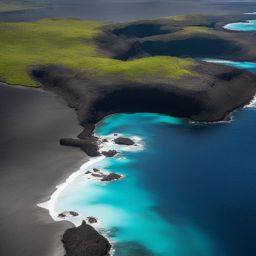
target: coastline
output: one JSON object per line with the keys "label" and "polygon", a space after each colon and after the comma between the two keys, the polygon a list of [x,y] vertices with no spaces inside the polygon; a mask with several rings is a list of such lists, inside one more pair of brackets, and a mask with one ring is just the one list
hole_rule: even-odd
{"label": "coastline", "polygon": [[[40,224],[42,223],[44,227],[41,227],[44,229],[48,236],[45,242],[47,245],[52,244],[50,254],[54,253],[54,255],[59,256],[63,254],[63,249],[60,241],[60,237],[63,233],[68,228],[73,226],[70,221],[66,221],[56,222],[56,218],[53,217],[53,221],[49,216],[54,216],[53,209],[53,205],[59,193],[61,193],[62,189],[71,182],[73,178],[87,167],[97,161],[101,161],[102,157],[85,158],[84,153],[77,149],[72,149],[69,147],[65,148],[58,145],[59,139],[68,136],[74,138],[84,128],[80,127],[78,129],[78,122],[79,121],[75,120],[76,116],[75,112],[67,106],[65,102],[58,97],[48,92],[41,89],[36,90],[32,88],[22,88],[11,87],[5,88],[4,89],[5,85],[3,85],[3,91],[7,90],[13,91],[21,89],[22,90],[27,90],[26,97],[29,97],[29,102],[26,102],[25,107],[25,111],[23,109],[22,119],[24,114],[24,112],[29,116],[24,119],[28,118],[29,122],[23,120],[22,121],[25,125],[24,129],[27,131],[28,127],[31,129],[25,136],[24,140],[23,142],[23,133],[22,128],[20,131],[20,123],[17,125],[19,129],[20,134],[11,130],[10,135],[14,135],[17,136],[18,141],[14,139],[3,144],[3,150],[5,150],[5,145],[8,145],[7,150],[3,155],[7,156],[9,152],[12,159],[13,158],[12,151],[14,149],[19,151],[18,153],[26,148],[25,155],[23,151],[22,154],[23,161],[25,157],[29,162],[27,163],[29,168],[23,168],[23,166],[14,166],[18,171],[14,176],[8,177],[10,180],[9,184],[5,179],[5,176],[3,176],[2,183],[6,186],[15,184],[15,186],[10,186],[10,194],[6,187],[3,187],[2,197],[3,197],[2,201],[5,200],[4,205],[5,210],[7,210],[6,217],[9,212],[10,208],[13,215],[12,216],[16,218],[17,217],[17,221],[24,215],[27,219],[26,225],[36,225],[32,230],[35,228],[40,230]],[[56,98],[60,99],[53,107],[48,109],[51,117],[48,121],[49,116],[45,117],[45,121],[43,117],[39,112],[33,109],[34,105],[37,100],[33,100],[31,95],[36,95],[41,93],[47,97],[55,99],[51,101],[55,104],[55,100]],[[24,197],[23,191],[27,196],[26,192],[27,193],[34,198],[30,199],[35,203],[35,205],[39,202],[47,201],[51,195],[50,203],[47,207],[47,203],[43,204],[39,204],[40,207],[49,208],[50,215],[44,210],[35,207],[30,202],[21,201],[28,198],[29,197]],[[11,204],[15,202],[16,199],[17,203],[17,206],[20,210],[20,203],[25,204],[21,206],[22,212],[25,205],[24,214],[23,213],[12,211],[12,205],[10,207],[10,201]],[[253,99],[250,99],[250,103],[245,105],[245,103],[241,104],[239,108],[243,108],[250,107],[255,104],[256,98],[255,93]],[[50,132],[52,128],[55,129],[59,128],[63,129],[62,132],[56,131],[52,136]],[[39,251],[45,256],[45,251],[41,250],[41,247],[37,245],[34,245],[35,249]],[[33,239],[41,243],[43,235],[39,234],[40,231],[36,231],[37,235],[42,238]],[[94,132],[81,138],[85,140],[89,137],[96,136]],[[14,198],[12,193],[18,193],[12,191],[16,189],[21,194]],[[25,169],[26,175],[19,173],[20,177],[17,173],[19,172],[19,169]],[[40,183],[41,188],[38,190],[37,184],[34,179],[39,179]],[[47,109],[49,107],[44,101],[40,102],[40,99],[38,104],[42,106],[47,105]],[[40,159],[38,162],[37,156],[34,155],[34,152],[40,152]],[[17,184],[20,185],[21,182],[24,187],[21,188],[22,193],[18,190],[19,186],[15,187]],[[112,114],[112,110],[104,116],[104,118],[108,116],[115,113],[115,108]],[[12,234],[13,232],[12,228],[6,225],[7,221],[5,219],[6,230],[10,229]],[[29,143],[36,144],[32,146],[24,147],[24,141],[26,146],[26,143],[31,144]],[[94,126],[96,127],[102,120],[101,118],[99,122],[97,122],[97,118]],[[5,161],[8,162],[8,157],[4,161],[3,165],[5,168]],[[12,118],[16,119],[16,113],[15,115],[11,114]],[[237,106],[231,114],[239,109]],[[8,231],[3,231],[7,233],[7,240],[11,238],[8,237]],[[30,255],[26,251],[22,252],[26,255]],[[33,252],[33,254],[42,255],[37,252]],[[21,98],[25,95],[20,95],[16,96]],[[31,133],[31,130],[36,131],[35,134]],[[32,182],[35,187],[30,188]],[[22,241],[17,241],[20,243],[24,243],[24,238]],[[26,228],[25,223],[21,230]],[[8,116],[8,113],[6,117],[4,112],[3,119]],[[35,170],[37,171],[33,172],[34,167],[33,164],[35,164]],[[53,188],[56,184],[61,184],[54,188]],[[35,191],[39,194],[34,196]],[[14,222],[16,227],[19,223]],[[29,236],[34,235],[33,231]],[[2,86],[0,82],[0,92]],[[17,109],[17,112],[21,111],[21,109]],[[230,122],[225,120],[220,122]],[[42,144],[46,147],[41,148]],[[47,130],[44,130],[46,124]],[[30,207],[25,206],[28,203]],[[56,120],[52,120],[57,117],[57,122]],[[8,196],[5,195],[7,190]],[[19,164],[19,160],[15,164]],[[84,126],[85,130],[88,127]],[[15,228],[13,233],[16,233]],[[5,105],[7,101],[4,100]],[[55,109],[57,112],[55,116]],[[17,143],[18,143],[18,147],[16,149]],[[7,172],[8,168],[4,171]],[[62,120],[58,120],[59,117]],[[8,150],[10,146],[11,150]],[[14,247],[9,249],[15,249]],[[54,171],[54,176],[52,171]],[[40,180],[39,177],[43,179]],[[16,214],[19,215],[15,217]],[[52,230],[49,232],[50,228]],[[65,92],[62,93],[65,95]],[[18,140],[21,138],[21,141]],[[11,126],[5,125],[9,127]],[[46,180],[44,182],[42,180]],[[18,249],[19,245],[16,249]],[[13,255],[11,251],[11,255]],[[37,148],[38,146],[39,150]]]}
{"label": "coastline", "polygon": [[[51,255],[61,256],[65,253],[60,238],[65,230],[74,226],[69,222],[65,221],[59,222],[52,220],[47,211],[36,206],[37,203],[48,199],[55,189],[56,184],[60,183],[73,172],[83,163],[88,160],[81,150],[62,147],[59,146],[59,139],[61,135],[75,135],[81,130],[72,109],[68,108],[65,102],[60,98],[48,92],[38,89],[10,86],[0,83],[1,110],[0,114],[2,123],[1,128],[2,139],[0,148],[1,154],[1,170],[0,174],[1,180],[1,215],[0,224],[2,232],[0,247],[5,256],[22,255],[36,255],[40,256]],[[12,101],[8,100],[12,97]],[[15,162],[11,161],[15,158]]]}

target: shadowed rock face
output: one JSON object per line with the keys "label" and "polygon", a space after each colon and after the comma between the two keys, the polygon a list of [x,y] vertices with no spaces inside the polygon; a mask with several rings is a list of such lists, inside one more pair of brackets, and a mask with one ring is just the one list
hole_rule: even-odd
{"label": "shadowed rock face", "polygon": [[153,56],[162,55],[166,56],[189,57],[200,58],[205,57],[203,58],[208,58],[212,57],[219,58],[229,55],[234,54],[234,55],[242,49],[238,46],[234,45],[231,41],[214,38],[200,37],[195,37],[193,38],[189,38],[181,40],[165,41],[146,41],[141,43],[141,47],[144,51]]}
{"label": "shadowed rock face", "polygon": [[[52,66],[40,67],[32,73],[36,79],[41,82],[45,88],[60,94],[67,100],[68,104],[77,110],[79,122],[86,128],[86,132],[79,135],[80,139],[86,139],[91,134],[93,125],[107,115],[117,113],[124,112],[128,113],[135,112],[152,112],[168,114],[180,117],[189,118],[198,121],[216,121],[221,120],[227,116],[230,111],[247,103],[254,96],[256,88],[256,80],[255,76],[244,71],[222,66],[216,64],[204,63],[199,63],[194,69],[197,75],[193,76],[186,76],[178,80],[169,80],[161,82],[152,80],[139,83],[135,83],[131,80],[130,84],[122,79],[113,79],[112,84],[105,85],[105,80],[99,82],[89,81],[83,76],[62,67]],[[76,145],[82,142],[75,142]]]}
{"label": "shadowed rock face", "polygon": [[117,28],[113,30],[113,32],[115,35],[128,37],[136,37],[141,38],[150,36],[154,35],[158,35],[170,33],[173,31],[177,31],[177,29],[164,29],[161,24],[132,24],[134,25],[129,25],[122,28]]}
{"label": "shadowed rock face", "polygon": [[[195,61],[191,75],[185,75],[177,79],[161,79],[147,76],[138,82],[131,77],[110,76],[112,78],[87,77],[83,74],[60,66],[42,66],[34,67],[31,73],[34,79],[40,82],[45,89],[50,90],[64,97],[69,106],[76,109],[80,124],[84,127],[84,131],[79,135],[79,139],[65,139],[60,142],[64,145],[78,146],[91,156],[97,155],[98,148],[97,139],[91,136],[96,123],[108,115],[123,112],[127,113],[138,112],[152,112],[166,114],[191,119],[195,121],[211,122],[226,119],[230,112],[248,103],[256,93],[256,77],[248,72],[205,62]],[[97,45],[110,57],[122,56],[126,59],[137,58],[144,56],[162,55],[202,57],[214,57],[212,58],[235,56],[239,58],[256,58],[254,47],[256,38],[250,33],[243,36],[239,33],[232,33],[224,30],[218,26],[218,18],[223,23],[225,18],[217,16],[205,17],[198,16],[189,18],[181,22],[163,19],[159,20],[113,25],[105,27],[103,33],[96,41]],[[190,30],[189,25],[196,26]],[[225,19],[230,20],[235,19],[233,17]],[[147,29],[143,32],[145,24]],[[153,32],[157,34],[152,36]]]}
{"label": "shadowed rock face", "polygon": [[143,21],[105,27],[103,34],[96,39],[96,44],[109,56],[121,60],[127,60],[149,56],[170,56],[200,58],[225,58],[235,60],[255,60],[256,58],[254,47],[256,40],[254,33],[231,32],[223,29],[223,25],[232,22],[242,20],[251,19],[251,17],[238,15],[228,16],[211,16],[207,17],[202,15],[187,16],[180,20],[165,19],[161,19],[150,21]]}
{"label": "shadowed rock face", "polygon": [[108,240],[97,232],[93,227],[89,225],[84,221],[83,222],[81,226],[69,229],[64,233],[62,240],[64,247],[66,251],[66,256],[108,256],[111,248],[111,246]]}

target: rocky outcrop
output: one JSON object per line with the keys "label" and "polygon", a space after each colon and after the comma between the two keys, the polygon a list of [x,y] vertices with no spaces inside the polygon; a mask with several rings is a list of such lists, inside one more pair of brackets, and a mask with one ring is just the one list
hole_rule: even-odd
{"label": "rocky outcrop", "polygon": [[114,138],[114,142],[119,145],[126,145],[130,146],[135,144],[135,142],[131,139],[129,138],[119,137],[115,139]]}
{"label": "rocky outcrop", "polygon": [[85,220],[87,220],[89,224],[94,224],[98,222],[97,218],[93,217],[89,216],[91,217],[87,217],[87,219]]}
{"label": "rocky outcrop", "polygon": [[113,157],[117,155],[119,153],[115,150],[110,150],[106,151],[102,151],[101,154],[107,157]]}
{"label": "rocky outcrop", "polygon": [[83,220],[81,226],[72,228],[67,230],[64,234],[62,240],[64,247],[66,251],[66,256],[108,256],[111,248],[111,246],[108,240],[97,232],[93,227],[89,225]]}
{"label": "rocky outcrop", "polygon": [[90,175],[95,178],[99,178],[99,180],[105,182],[109,182],[121,179],[122,177],[121,175],[114,173],[107,173],[103,172],[100,170],[96,168],[94,168],[93,171],[94,172],[88,171],[84,174],[89,175]]}
{"label": "rocky outcrop", "polygon": [[86,139],[78,139],[66,138],[60,139],[60,145],[76,147],[78,147],[85,152],[88,156],[93,156],[91,157],[98,156],[99,156],[97,138],[88,136]]}
{"label": "rocky outcrop", "polygon": [[60,218],[75,217],[79,215],[77,212],[73,211],[65,211],[61,213],[57,216]]}
{"label": "rocky outcrop", "polygon": [[111,174],[105,175],[103,176],[101,180],[102,181],[111,182],[109,181],[120,180],[118,179],[122,178],[122,176],[118,174],[114,173],[109,173]]}

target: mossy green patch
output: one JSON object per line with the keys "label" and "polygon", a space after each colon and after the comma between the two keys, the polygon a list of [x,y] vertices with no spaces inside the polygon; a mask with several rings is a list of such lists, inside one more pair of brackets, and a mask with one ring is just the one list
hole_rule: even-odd
{"label": "mossy green patch", "polygon": [[184,30],[182,30],[184,34],[211,34],[213,33],[213,30],[208,27],[204,26],[188,26],[184,28],[182,29]]}
{"label": "mossy green patch", "polygon": [[164,17],[164,18],[169,20],[178,25],[195,24],[193,25],[201,24],[199,25],[208,24],[209,21],[207,20],[209,19],[206,15],[202,15],[192,14],[190,15],[186,15],[174,16],[170,16]]}
{"label": "mossy green patch", "polygon": [[73,19],[48,19],[35,22],[9,23],[0,23],[0,33],[1,37],[0,44],[0,80],[10,84],[18,84],[28,86],[37,86],[36,82],[31,79],[28,71],[32,66],[39,65],[63,65],[69,68],[77,70],[83,73],[90,78],[99,77],[110,77],[116,75],[136,81],[142,80],[146,77],[156,77],[177,79],[184,75],[191,74],[191,66],[195,63],[191,60],[182,59],[171,57],[156,57],[144,58],[126,62],[105,57],[97,48],[94,42],[94,38],[102,32],[102,27],[107,24],[103,23],[90,21],[84,21]]}

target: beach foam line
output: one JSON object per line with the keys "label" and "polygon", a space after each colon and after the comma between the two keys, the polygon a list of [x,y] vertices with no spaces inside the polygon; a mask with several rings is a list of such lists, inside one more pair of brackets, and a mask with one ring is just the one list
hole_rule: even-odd
{"label": "beach foam line", "polygon": [[249,104],[245,105],[244,108],[251,108],[256,109],[256,95],[255,95],[252,100],[251,100]]}
{"label": "beach foam line", "polygon": [[[70,185],[78,176],[82,174],[87,170],[89,169],[89,167],[105,159],[107,157],[103,156],[98,156],[100,157],[92,157],[85,163],[75,172],[70,175],[64,182],[56,186],[56,190],[53,193],[48,201],[41,203],[40,203],[36,205],[40,207],[48,210],[50,215],[54,221],[61,221],[64,220],[58,217],[59,213],[54,210],[55,209],[55,205],[60,195],[68,185]],[[100,139],[108,139],[108,142],[102,143],[101,143],[100,147],[100,151],[108,150],[112,150],[113,149],[117,150],[121,153],[125,151],[140,151],[144,149],[144,144],[142,144],[142,138],[138,136],[130,136],[130,138],[134,140],[137,145],[137,146],[116,145],[113,141],[113,139],[117,137],[120,136],[126,136],[122,134],[117,134],[117,136],[113,134],[106,136],[99,136]],[[91,181],[91,179],[87,179],[87,183]],[[72,219],[65,219],[72,222]],[[119,160],[126,159],[123,157]],[[124,177],[123,175],[122,178]]]}
{"label": "beach foam line", "polygon": [[[144,139],[138,136],[127,136],[124,134],[119,133],[115,133],[116,134],[111,134],[106,136],[97,136],[97,134],[94,135],[98,137],[98,138],[102,140],[106,139],[109,141],[105,142],[102,142],[99,147],[100,151],[116,150],[122,152],[133,152],[140,151],[144,150],[145,144],[144,146],[143,140]],[[126,145],[119,145],[114,142],[114,139],[119,137],[122,137],[129,138],[135,142],[135,145],[128,146]]]}
{"label": "beach foam line", "polygon": [[56,189],[48,201],[38,204],[36,205],[40,207],[48,210],[51,217],[56,221],[60,221],[63,219],[58,218],[58,214],[60,213],[56,213],[54,209],[55,204],[59,196],[62,192],[69,184],[73,182],[76,177],[77,177],[92,165],[105,159],[105,156],[101,156],[97,157],[94,157],[89,159],[88,162],[87,162],[80,167],[79,170],[73,173],[67,178],[65,182],[57,186],[56,185]]}

